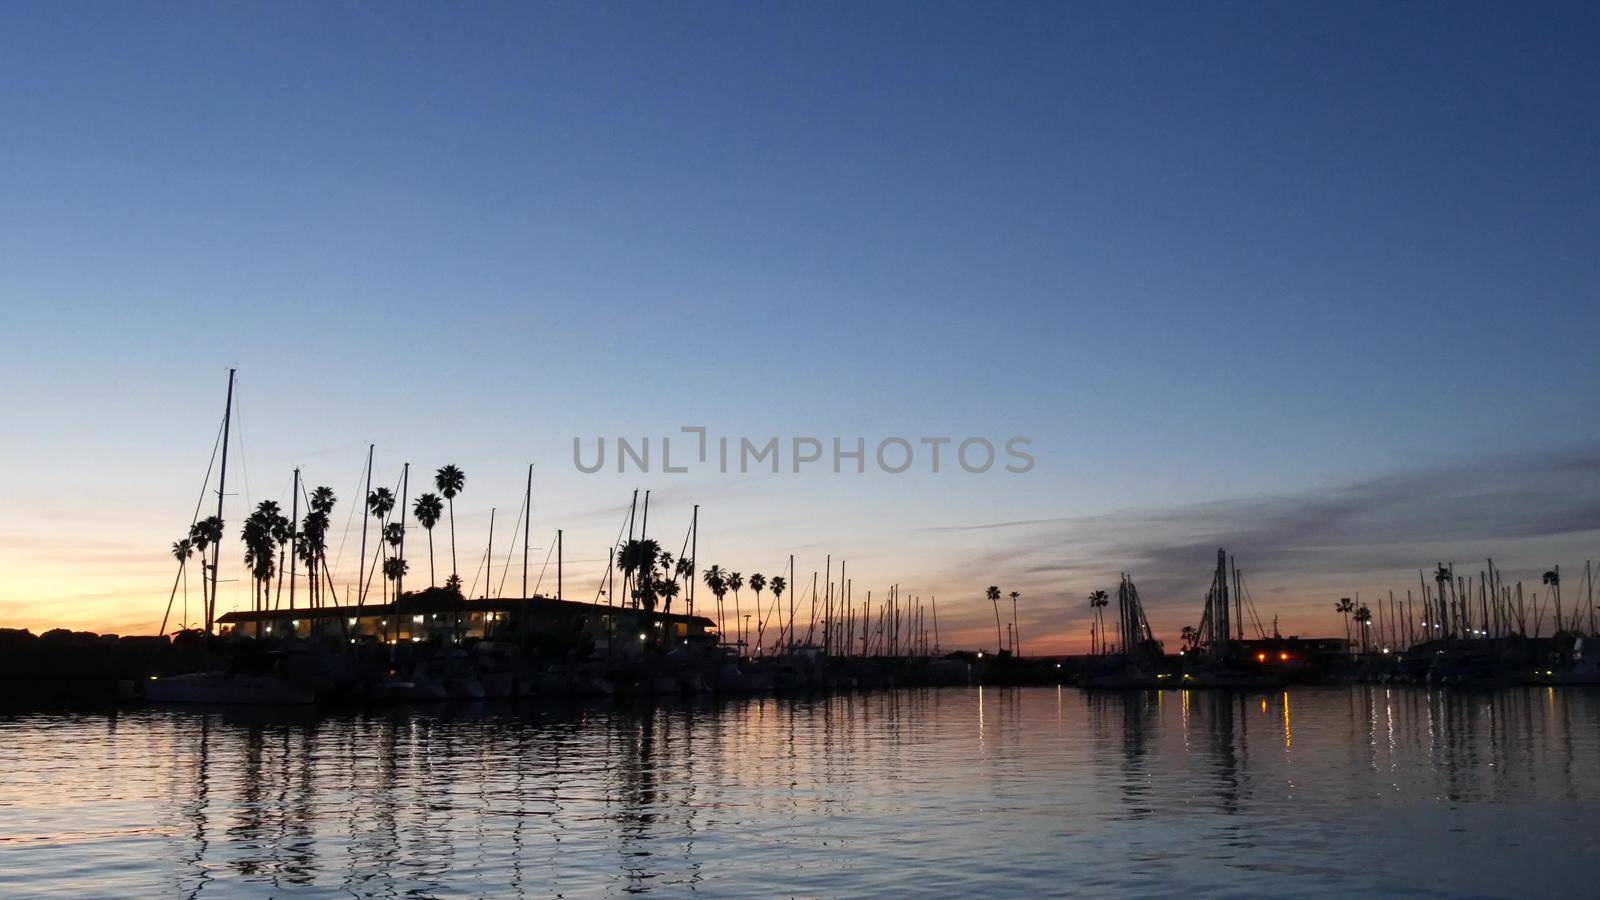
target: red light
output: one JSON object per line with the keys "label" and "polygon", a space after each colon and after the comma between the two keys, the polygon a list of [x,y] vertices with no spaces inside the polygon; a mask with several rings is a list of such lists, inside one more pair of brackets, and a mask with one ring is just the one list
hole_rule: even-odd
{"label": "red light", "polygon": [[1265,662],[1266,658],[1266,653],[1258,653],[1257,658],[1258,662]]}

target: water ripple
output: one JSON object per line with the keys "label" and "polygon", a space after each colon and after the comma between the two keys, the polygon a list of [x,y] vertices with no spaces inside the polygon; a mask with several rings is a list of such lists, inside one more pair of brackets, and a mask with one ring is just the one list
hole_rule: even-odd
{"label": "water ripple", "polygon": [[1600,693],[1535,690],[1470,695],[1374,688],[1300,690],[1276,695],[1082,693],[1056,688],[972,688],[628,706],[491,706],[315,716],[162,709],[0,717],[0,896],[277,895],[286,892],[364,897],[593,896],[693,890],[719,896],[928,894],[1209,896],[1306,895],[1532,896],[1585,893],[1600,852],[1590,838],[1600,819]]}

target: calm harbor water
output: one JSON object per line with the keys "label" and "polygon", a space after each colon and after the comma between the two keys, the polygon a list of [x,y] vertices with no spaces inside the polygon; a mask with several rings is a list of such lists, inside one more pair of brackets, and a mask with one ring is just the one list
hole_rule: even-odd
{"label": "calm harbor water", "polygon": [[1591,896],[1600,879],[1600,692],[1533,690],[1472,694],[1382,688],[1310,689],[1274,694],[1084,694],[1070,688],[969,688],[630,706],[495,706],[301,716],[166,709],[0,717],[0,896],[593,896],[629,893],[848,896],[981,894]]}

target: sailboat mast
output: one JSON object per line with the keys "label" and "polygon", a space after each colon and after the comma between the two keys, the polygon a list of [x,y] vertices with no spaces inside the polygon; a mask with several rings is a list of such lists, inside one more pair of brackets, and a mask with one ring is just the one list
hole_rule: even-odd
{"label": "sailboat mast", "polygon": [[400,523],[400,531],[398,549],[398,557],[400,561],[396,565],[395,593],[393,598],[398,603],[402,595],[404,573],[405,545],[405,537],[407,513],[409,462],[405,462],[403,466],[400,505],[401,512]]}
{"label": "sailboat mast", "polygon": [[486,552],[484,571],[485,577],[485,590],[483,598],[488,599],[490,595],[490,584],[492,584],[492,561],[494,524],[496,509],[491,506],[491,513],[488,536],[488,546]]}
{"label": "sailboat mast", "polygon": [[365,490],[359,501],[363,510],[363,523],[357,585],[359,590],[357,604],[358,608],[363,605],[366,593],[366,576],[365,563],[370,510],[368,500],[371,495],[371,486],[374,445],[369,443],[369,449],[365,480]]}
{"label": "sailboat mast", "polygon": [[699,505],[695,504],[692,511],[691,526],[691,556],[689,569],[687,573],[689,592],[688,602],[690,615],[694,614],[696,579],[696,571],[698,562],[697,551],[697,526]]}
{"label": "sailboat mast", "polygon": [[[628,530],[628,545],[623,545],[626,552],[627,546],[634,543],[635,535],[635,525],[638,502],[638,489],[634,489],[631,503]],[[624,588],[630,599],[634,597],[633,582],[633,576],[630,570],[625,569],[625,581]],[[627,565],[627,560],[621,560],[622,565]]]}
{"label": "sailboat mast", "polygon": [[533,472],[533,464],[529,463],[525,496],[526,517],[524,532],[523,564],[522,569],[522,590],[521,595],[525,600],[528,596],[528,564],[531,527],[531,492]]}
{"label": "sailboat mast", "polygon": [[218,533],[212,547],[213,555],[211,570],[211,597],[207,605],[205,628],[206,634],[211,634],[214,628],[221,541],[228,450],[231,421],[231,409],[236,369],[230,368],[229,373],[223,430],[221,463],[219,473],[217,512]]}
{"label": "sailboat mast", "polygon": [[289,608],[292,612],[295,608],[295,578],[298,535],[298,501],[300,493],[300,470],[297,466],[293,471],[292,505],[290,525],[289,584]]}
{"label": "sailboat mast", "polygon": [[651,490],[646,490],[645,495],[640,530],[639,539],[641,543],[647,539],[648,517],[649,505]]}
{"label": "sailboat mast", "polygon": [[1230,555],[1229,562],[1233,577],[1234,608],[1235,614],[1237,640],[1242,642],[1245,638],[1245,625],[1242,605],[1243,601],[1241,584],[1242,574],[1236,565],[1236,559]]}

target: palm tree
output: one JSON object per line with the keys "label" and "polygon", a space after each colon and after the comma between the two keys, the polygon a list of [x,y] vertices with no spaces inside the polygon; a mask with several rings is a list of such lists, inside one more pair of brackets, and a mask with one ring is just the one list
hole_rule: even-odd
{"label": "palm tree", "polygon": [[336,496],[333,490],[326,486],[317,486],[310,495],[310,510],[303,520],[297,542],[297,552],[307,566],[308,596],[311,606],[316,607],[321,596],[323,587],[319,574],[325,569],[326,539],[332,512],[336,502]]}
{"label": "palm tree", "polygon": [[[294,530],[294,521],[278,512],[273,518],[271,524],[271,535],[274,542],[278,545],[277,562],[277,568],[280,576],[283,572],[287,548],[293,536]],[[281,597],[282,589],[282,577],[279,577],[278,593]]]}
{"label": "palm tree", "polygon": [[241,530],[241,539],[245,545],[244,562],[252,574],[253,606],[258,610],[263,608],[265,586],[274,574],[273,538],[271,521],[277,506],[271,501],[264,501],[246,519]]}
{"label": "palm tree", "polygon": [[1350,630],[1349,628],[1350,616],[1354,611],[1354,604],[1350,598],[1341,598],[1336,605],[1336,611],[1345,617],[1345,631],[1346,637],[1345,641],[1347,652],[1350,645]]}
{"label": "palm tree", "polygon": [[[383,538],[392,551],[388,558],[398,558],[398,552],[403,543],[404,535],[404,526],[398,522],[390,522],[384,526]],[[400,596],[396,594],[393,599],[398,600]]]}
{"label": "palm tree", "polygon": [[670,614],[672,599],[676,597],[680,592],[680,585],[676,580],[664,579],[657,583],[657,592],[663,599],[666,613]]}
{"label": "palm tree", "polygon": [[[407,570],[408,565],[406,560],[398,556],[386,558],[382,567],[386,580],[394,582],[394,591],[398,591],[401,581]],[[396,617],[396,634],[398,634],[398,621]]]}
{"label": "palm tree", "polygon": [[188,606],[187,593],[187,562],[193,552],[193,545],[190,538],[186,537],[172,543],[172,552],[175,559],[180,562],[180,573],[183,579],[184,603],[183,620],[180,627],[186,629],[187,625]]}
{"label": "palm tree", "polygon": [[[387,526],[387,515],[393,508],[395,504],[395,498],[391,490],[381,486],[372,490],[367,497],[367,507],[378,520],[380,531],[379,554],[386,563],[389,555],[383,546]],[[366,585],[362,585],[362,593],[365,594]],[[371,575],[366,579],[369,585]],[[387,594],[386,586],[384,590],[385,598]]]}
{"label": "palm tree", "polygon": [[[674,564],[674,574],[676,579],[681,580],[686,587],[692,587],[694,572],[694,559],[686,557],[679,557]],[[694,611],[690,601],[688,613],[692,615]]]}
{"label": "palm tree", "polygon": [[636,608],[643,607],[654,608],[654,576],[655,564],[660,552],[658,543],[652,539],[630,539],[624,545],[617,558],[617,564],[627,579],[632,579],[632,597]]}
{"label": "palm tree", "polygon": [[448,502],[451,538],[452,575],[458,575],[458,567],[456,553],[456,540],[454,528],[453,499],[464,490],[465,475],[461,469],[452,464],[441,467],[435,474],[435,486]]}
{"label": "palm tree", "polygon": [[1096,633],[1098,637],[1098,652],[1104,652],[1106,644],[1104,633],[1103,616],[1102,610],[1109,604],[1108,593],[1104,590],[1095,590],[1089,596],[1089,600],[1096,623]]}
{"label": "palm tree", "polygon": [[391,557],[383,563],[383,571],[385,576],[390,580],[398,582],[406,572],[408,565],[405,559],[398,557]]}
{"label": "palm tree", "polygon": [[1372,619],[1372,615],[1368,607],[1364,604],[1355,610],[1353,615],[1354,621],[1358,624],[1362,648],[1362,654],[1366,655],[1368,648],[1368,625]]}
{"label": "palm tree", "polygon": [[1554,598],[1556,629],[1558,635],[1563,629],[1563,615],[1560,588],[1560,580],[1559,567],[1545,572],[1542,576],[1542,583],[1550,587]]}
{"label": "palm tree", "polygon": [[1197,627],[1185,625],[1181,630],[1180,635],[1185,645],[1185,650],[1192,650],[1196,648],[1199,638],[1199,631]]}
{"label": "palm tree", "polygon": [[716,597],[718,609],[718,631],[722,631],[722,601],[727,589],[726,579],[727,575],[720,565],[714,564],[703,573],[703,581]]}
{"label": "palm tree", "polygon": [[443,513],[443,504],[439,496],[430,492],[426,492],[418,496],[413,506],[413,512],[418,522],[427,531],[429,550],[430,576],[430,588],[436,584],[434,561],[434,547],[432,539],[432,530],[439,521]]}
{"label": "palm tree", "polygon": [[[277,501],[265,500],[259,503],[249,518],[254,520],[253,537],[256,543],[256,555],[268,557],[264,562],[257,560],[263,574],[260,580],[263,593],[262,608],[266,608],[266,598],[270,596],[271,580],[282,567],[273,565],[271,559],[276,546],[277,558],[281,561],[284,547],[287,543],[290,529],[289,520],[282,513]],[[251,524],[247,519],[247,530]]]}
{"label": "palm tree", "polygon": [[[213,607],[214,599],[207,594],[206,573],[212,566],[206,562],[206,553],[208,548],[214,545],[219,545],[222,538],[223,525],[221,519],[215,516],[211,516],[194,523],[191,527],[190,539],[201,560],[202,572],[202,603],[209,612]],[[209,613],[207,617],[209,624]]]}
{"label": "palm tree", "polygon": [[[742,575],[738,572],[730,572],[726,577],[727,589],[735,593],[735,617],[736,629],[741,628],[743,620],[740,610],[739,595],[739,590],[745,584]],[[735,645],[742,646],[744,642],[742,630]]]}
{"label": "palm tree", "polygon": [[1004,639],[1002,635],[1001,621],[998,611],[998,601],[1001,595],[1000,587],[996,586],[989,586],[986,591],[986,596],[993,604],[996,621],[997,633],[997,653],[1004,648]]}
{"label": "palm tree", "polygon": [[323,523],[326,517],[320,512],[314,509],[307,513],[301,524],[301,532],[296,551],[301,561],[305,563],[308,583],[308,605],[312,608],[317,608],[321,585],[318,573],[318,551],[317,546],[325,530]]}
{"label": "palm tree", "polygon": [[1017,623],[1017,601],[1021,594],[1016,591],[1011,591],[1008,595],[1012,603],[1013,609],[1013,621],[1012,625],[1013,643],[1013,652],[1020,657],[1020,630]]}
{"label": "palm tree", "polygon": [[766,577],[758,572],[751,575],[749,579],[749,585],[755,593],[757,603],[756,614],[758,619],[757,628],[757,639],[756,643],[758,650],[762,643],[764,633],[765,617],[761,615],[761,594],[766,585]]}
{"label": "palm tree", "polygon": [[[787,585],[786,579],[780,575],[771,579],[770,584],[770,588],[774,594],[775,600],[775,608],[779,610],[779,620],[782,621],[781,608],[781,599],[786,589]],[[783,631],[781,626],[779,639],[781,643]]]}
{"label": "palm tree", "polygon": [[394,508],[395,498],[391,490],[386,487],[377,487],[369,494],[367,502],[372,513],[379,518],[381,524],[386,522],[387,514]]}
{"label": "palm tree", "polygon": [[312,491],[310,498],[310,503],[312,510],[326,514],[331,514],[336,501],[335,492],[328,486],[319,486]]}

